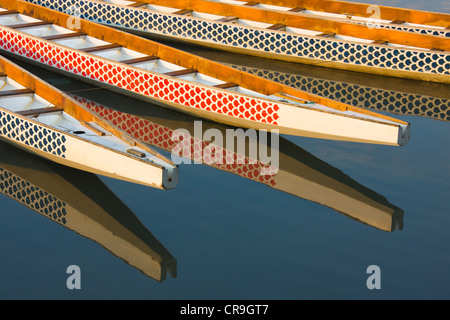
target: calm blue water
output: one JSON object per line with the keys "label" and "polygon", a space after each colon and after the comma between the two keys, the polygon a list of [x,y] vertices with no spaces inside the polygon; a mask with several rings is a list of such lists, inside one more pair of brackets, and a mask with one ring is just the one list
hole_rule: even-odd
{"label": "calm blue water", "polygon": [[[399,221],[400,229],[389,232],[369,224],[363,223],[326,205],[339,184],[329,185],[329,190],[316,193],[316,202],[303,198],[309,189],[297,195],[290,194],[226,171],[200,164],[180,165],[180,184],[175,190],[163,191],[59,167],[1,144],[0,173],[2,184],[0,223],[0,299],[338,299],[450,299],[450,213],[449,206],[450,174],[450,128],[449,87],[365,78],[353,86],[370,87],[370,81],[399,100],[407,90],[407,97],[422,98],[438,107],[436,111],[419,111],[406,103],[402,114],[398,111],[393,116],[412,123],[411,141],[404,147],[395,147],[339,142],[288,136],[283,136],[280,151],[280,167],[307,180],[327,176],[365,194],[375,193],[379,202],[404,212]],[[58,194],[68,206],[87,212],[96,203],[107,211],[124,213],[124,226],[132,219],[140,235],[148,233],[154,237],[152,243],[155,256],[165,248],[176,261],[176,277],[159,282],[101,245],[101,239],[91,239],[78,234],[86,230],[73,231],[28,207],[23,203],[36,207],[36,203],[21,196],[11,185],[18,185],[43,197]],[[190,128],[196,119],[165,112],[154,106],[98,90],[78,92],[111,107],[124,108],[131,113],[167,126]],[[381,4],[449,12],[449,3],[438,1],[415,1],[377,1]],[[87,87],[70,79],[29,67],[63,90]],[[81,290],[69,290],[66,285],[69,274],[65,272],[69,265],[78,265],[81,271]],[[366,271],[370,265],[378,265],[381,273],[381,289],[369,290],[365,283],[370,275]],[[367,216],[363,209],[353,208],[352,214],[361,218]],[[283,65],[278,63],[267,68],[281,69]],[[299,186],[289,190],[300,190],[303,186],[296,180]],[[358,79],[343,74],[341,78]],[[223,55],[229,64],[231,56]],[[335,82],[339,73],[333,73]]]}

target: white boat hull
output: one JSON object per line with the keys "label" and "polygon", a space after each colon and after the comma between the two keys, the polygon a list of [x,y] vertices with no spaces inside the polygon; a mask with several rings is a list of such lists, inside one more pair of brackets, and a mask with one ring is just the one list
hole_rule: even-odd
{"label": "white boat hull", "polygon": [[[311,64],[316,64],[328,67],[376,74],[446,83],[450,83],[450,72],[446,67],[450,61],[450,53],[437,50],[431,50],[409,46],[398,46],[376,45],[358,38],[354,41],[347,41],[316,36],[321,32],[314,32],[305,34],[266,29],[262,27],[241,25],[234,23],[228,23],[182,15],[161,12],[90,0],[69,0],[62,2],[56,2],[48,0],[26,0],[29,2],[54,9],[67,14],[77,14],[83,18],[91,21],[153,38],[157,37],[219,49],[227,51],[252,55],[273,59]],[[423,42],[428,43],[431,39],[425,38]],[[404,37],[409,36],[406,31]]]}
{"label": "white boat hull", "polygon": [[[354,113],[339,112],[330,108],[323,110],[272,102],[248,96],[238,96],[225,90],[207,88],[190,82],[184,82],[148,72],[142,69],[132,67],[66,48],[14,31],[10,31],[5,28],[0,28],[6,34],[1,38],[7,38],[6,33],[17,38],[17,42],[32,43],[37,47],[27,52],[22,51],[21,46],[13,46],[9,43],[0,42],[0,49],[40,65],[50,67],[51,70],[95,84],[123,94],[171,108],[230,125],[259,129],[278,130],[280,134],[298,135],[308,137],[337,140],[392,145],[403,145],[409,141],[409,126],[383,122],[376,119],[361,117]],[[262,111],[247,115],[242,108],[247,103],[252,110],[260,109],[264,105],[272,104],[271,113]],[[126,79],[129,74],[133,74],[133,81],[114,81],[114,79]],[[212,92],[216,101],[200,97],[204,95],[212,96]],[[100,69],[91,68],[98,63],[104,67]],[[172,88],[179,88],[181,92],[171,92]],[[46,54],[40,54],[42,48],[46,48]],[[54,56],[59,56],[59,60],[52,60]],[[193,102],[188,105],[187,101]]]}
{"label": "white boat hull", "polygon": [[[409,123],[358,108],[338,103],[260,78],[245,74],[228,67],[186,54],[139,37],[83,20],[83,36],[78,36],[71,30],[55,25],[29,31],[3,23],[0,27],[0,49],[12,55],[96,85],[153,103],[230,125],[247,128],[275,130],[282,134],[297,135],[316,138],[393,145],[403,145],[409,141]],[[30,7],[39,12],[40,19],[60,19],[71,17],[61,13],[20,1],[21,6]],[[151,59],[145,66],[141,64],[135,65],[128,63],[130,56]],[[182,66],[169,56],[171,52],[176,56],[175,60],[189,59],[189,67]],[[46,36],[60,36],[65,35],[64,45],[58,41],[46,40]],[[147,45],[158,48],[160,52],[151,51],[139,48]],[[23,10],[12,3],[7,8]],[[206,65],[214,69],[213,73],[205,69]],[[100,40],[99,32],[107,35]],[[228,84],[235,86],[229,90]],[[124,36],[127,41],[120,41]]]}
{"label": "white boat hull", "polygon": [[[70,134],[45,126],[34,121],[17,115],[0,107],[0,138],[6,142],[44,158],[65,165],[104,176],[163,189],[170,189],[175,187],[177,180],[170,180],[178,173],[164,170],[162,175],[160,166],[149,166],[147,161],[140,161],[133,156],[113,151],[101,145],[86,141]],[[178,171],[178,167],[172,170]]]}

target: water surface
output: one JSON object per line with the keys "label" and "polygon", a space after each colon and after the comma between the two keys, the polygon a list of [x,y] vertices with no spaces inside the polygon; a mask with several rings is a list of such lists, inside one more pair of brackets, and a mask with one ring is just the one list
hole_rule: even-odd
{"label": "water surface", "polygon": [[[363,299],[450,299],[450,212],[449,208],[450,166],[449,86],[360,75],[236,56],[185,46],[187,50],[297,86],[388,114],[411,123],[411,141],[405,146],[393,147],[284,136],[280,139],[280,174],[275,183],[254,180],[247,172],[200,164],[180,165],[180,182],[176,190],[164,191],[60,167],[1,144],[0,171],[1,206],[0,243],[0,299]],[[83,229],[71,229],[61,219],[42,212],[32,200],[22,197],[14,185],[59,204],[75,208],[80,216],[91,217],[93,207],[97,210],[95,214],[116,217],[116,230],[132,230],[134,244],[140,241],[147,243],[146,254],[154,260],[152,274],[132,261],[135,251],[120,250],[96,237],[83,235]],[[34,67],[22,64],[59,88],[144,120],[167,131],[182,128],[192,130],[196,119],[86,85]],[[371,1],[379,4],[449,12],[449,1]],[[81,269],[81,290],[68,290],[66,268],[75,264]],[[375,264],[381,269],[381,289],[368,290],[366,268]],[[221,125],[204,122],[205,128],[228,129]],[[113,223],[97,218],[97,223],[108,229]],[[170,156],[161,144],[160,151]]]}

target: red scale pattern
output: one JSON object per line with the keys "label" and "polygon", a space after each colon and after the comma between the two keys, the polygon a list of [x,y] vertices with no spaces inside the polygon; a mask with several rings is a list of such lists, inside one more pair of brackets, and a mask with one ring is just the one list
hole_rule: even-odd
{"label": "red scale pattern", "polygon": [[192,160],[205,163],[215,168],[236,174],[245,178],[260,182],[274,187],[276,183],[274,177],[277,171],[274,167],[264,164],[259,161],[220,147],[209,142],[189,136],[185,136],[180,132],[132,115],[108,108],[92,101],[76,96],[73,97],[100,116],[141,141],[177,155],[182,155],[182,151],[190,147],[191,152],[190,156]]}
{"label": "red scale pattern", "polygon": [[9,52],[20,55],[47,65],[95,80],[168,102],[244,119],[270,124],[277,125],[279,106],[275,103],[220,90],[212,89],[180,80],[162,76],[140,69],[106,60],[84,53],[69,49],[65,47],[27,35],[18,31],[0,27],[0,47]]}

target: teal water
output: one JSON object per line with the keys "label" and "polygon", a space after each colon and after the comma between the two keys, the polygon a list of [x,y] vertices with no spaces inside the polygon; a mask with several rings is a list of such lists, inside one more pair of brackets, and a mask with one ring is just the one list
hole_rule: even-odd
{"label": "teal water", "polygon": [[[393,116],[411,123],[411,140],[406,146],[398,147],[372,145],[283,136],[280,145],[280,168],[296,177],[296,185],[283,191],[223,170],[200,164],[180,165],[180,183],[174,190],[163,191],[60,167],[0,144],[1,209],[0,218],[0,299],[338,299],[450,299],[450,212],[449,208],[450,164],[449,86],[368,78],[350,74],[293,68],[288,64],[260,62],[255,59],[249,67],[264,66],[274,74],[288,70],[305,80],[314,76],[322,81],[347,81],[353,85],[339,86],[348,92],[358,86],[377,99],[387,96],[402,100],[403,106],[393,110]],[[36,210],[37,204],[10,186],[17,185],[47,199],[54,197],[86,214],[97,205],[113,215],[123,214],[119,220],[136,231],[137,236],[152,237],[153,259],[166,250],[176,261],[176,273],[161,282],[134,266],[114,251],[116,247],[106,248],[100,240],[82,236],[83,229],[72,230]],[[190,129],[197,119],[162,110],[157,107],[101,90],[89,90],[87,85],[23,64],[64,91],[82,90],[76,93],[166,127]],[[347,188],[356,190],[360,201],[365,196],[397,212],[394,231],[386,231],[378,225],[360,221],[368,216],[363,207],[353,206],[346,212],[339,212],[331,197]],[[449,12],[448,1],[377,1],[381,4]],[[69,275],[66,271],[69,265],[78,265],[81,271],[81,289],[68,290],[66,284]],[[370,290],[365,283],[370,275],[366,271],[371,264],[379,266],[381,288]],[[185,47],[192,51],[242,66],[244,60],[238,57]],[[324,182],[325,187],[311,196],[309,183],[300,184],[299,180]],[[435,106],[434,112],[408,102],[420,99]],[[207,124],[223,130],[221,125]]]}

